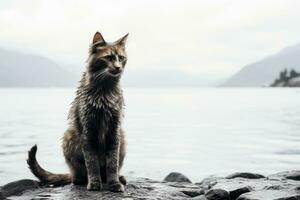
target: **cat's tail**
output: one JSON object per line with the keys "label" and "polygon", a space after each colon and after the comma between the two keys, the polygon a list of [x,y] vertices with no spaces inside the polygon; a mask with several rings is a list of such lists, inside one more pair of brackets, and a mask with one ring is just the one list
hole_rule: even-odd
{"label": "cat's tail", "polygon": [[36,159],[37,146],[35,144],[30,150],[28,153],[28,157],[27,162],[32,173],[44,184],[56,186],[61,186],[66,185],[71,183],[71,176],[68,174],[54,174],[43,169],[39,164]]}

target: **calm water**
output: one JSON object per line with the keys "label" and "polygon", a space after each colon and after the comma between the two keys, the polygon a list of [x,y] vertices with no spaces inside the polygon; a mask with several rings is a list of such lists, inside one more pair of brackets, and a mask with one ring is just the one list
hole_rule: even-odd
{"label": "calm water", "polygon": [[[300,89],[272,89],[268,88],[252,89],[209,88],[197,89],[138,89],[128,88],[124,90],[126,103],[126,116],[124,124],[127,133],[128,147],[128,154],[123,171],[126,175],[147,177],[155,179],[162,179],[168,172],[175,171],[183,172],[194,181],[199,181],[204,177],[211,174],[224,174],[237,171],[250,171],[262,173],[270,173],[283,170],[300,169]],[[34,144],[38,145],[38,160],[45,168],[55,172],[67,172],[61,149],[61,138],[67,126],[66,118],[70,102],[74,97],[75,89],[0,89],[0,185],[16,179],[27,178],[33,178],[28,169],[25,160],[28,149]]]}

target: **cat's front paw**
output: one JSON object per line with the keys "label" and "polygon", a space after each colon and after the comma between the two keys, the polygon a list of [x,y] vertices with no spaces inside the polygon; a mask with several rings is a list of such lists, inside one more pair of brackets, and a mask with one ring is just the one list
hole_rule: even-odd
{"label": "cat's front paw", "polygon": [[114,192],[124,192],[124,190],[125,190],[123,185],[119,182],[115,182],[117,183],[112,183],[108,185],[108,187],[109,191]]}
{"label": "cat's front paw", "polygon": [[98,191],[102,189],[102,185],[100,181],[92,181],[90,182],[89,182],[87,186],[87,190],[92,191]]}

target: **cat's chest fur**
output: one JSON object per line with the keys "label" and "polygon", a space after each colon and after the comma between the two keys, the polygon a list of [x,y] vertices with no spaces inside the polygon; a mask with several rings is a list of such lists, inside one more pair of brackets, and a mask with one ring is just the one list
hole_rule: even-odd
{"label": "cat's chest fur", "polygon": [[121,94],[109,93],[107,94],[105,94],[95,95],[88,98],[88,104],[94,108],[95,109],[99,111],[99,110],[103,110],[104,112],[108,112],[108,113],[122,110],[123,103],[122,102],[123,99]]}
{"label": "cat's chest fur", "polygon": [[100,93],[91,95],[87,95],[81,105],[88,111],[87,114],[90,115],[95,118],[98,122],[109,123],[109,121],[113,118],[117,118],[121,117],[122,113],[123,105],[123,97],[121,93],[122,92],[111,92],[107,93]]}

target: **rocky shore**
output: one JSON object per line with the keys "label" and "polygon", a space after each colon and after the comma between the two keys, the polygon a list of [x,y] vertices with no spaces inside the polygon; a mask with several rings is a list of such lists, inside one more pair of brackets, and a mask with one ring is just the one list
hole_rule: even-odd
{"label": "rocky shore", "polygon": [[138,178],[129,180],[124,193],[111,193],[106,190],[99,192],[95,192],[87,191],[84,187],[69,185],[62,187],[48,187],[41,185],[38,181],[26,179],[13,182],[5,185],[0,188],[0,199],[44,199],[42,200],[59,199],[70,200],[76,199],[91,200],[96,199],[109,200],[114,199],[119,200],[123,199],[128,200],[145,200],[149,199],[174,200],[295,200],[300,199],[300,171],[288,171],[267,176],[253,173],[236,173],[223,177],[211,176],[198,183],[193,183],[186,177],[182,174],[178,173],[171,173],[162,181],[157,181],[145,178]]}

